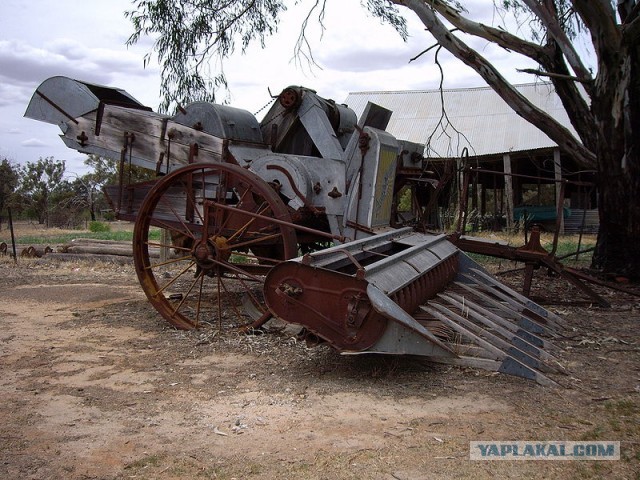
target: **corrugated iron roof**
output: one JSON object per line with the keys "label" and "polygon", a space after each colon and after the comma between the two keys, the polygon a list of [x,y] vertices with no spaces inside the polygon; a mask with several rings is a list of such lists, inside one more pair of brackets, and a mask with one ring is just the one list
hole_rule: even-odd
{"label": "corrugated iron roof", "polygon": [[[480,156],[555,147],[556,145],[547,135],[519,116],[490,87],[438,90],[350,92],[345,102],[360,117],[368,101],[394,111],[387,130],[399,139],[427,144],[426,154],[431,157],[444,157],[459,156],[465,146],[471,156]],[[564,108],[551,83],[540,82],[528,84],[516,85],[517,90],[538,107],[549,114],[575,134]],[[447,117],[442,117],[443,107]]]}

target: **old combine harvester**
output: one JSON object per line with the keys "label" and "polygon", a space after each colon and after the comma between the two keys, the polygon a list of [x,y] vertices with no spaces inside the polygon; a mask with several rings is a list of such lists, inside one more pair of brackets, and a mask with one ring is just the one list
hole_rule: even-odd
{"label": "old combine harvester", "polygon": [[[564,322],[558,317],[499,282],[441,235],[431,235],[400,224],[395,213],[397,192],[406,184],[421,186],[425,164],[422,145],[400,141],[385,131],[391,112],[371,103],[358,122],[353,111],[300,86],[285,88],[260,123],[248,111],[209,103],[193,103],[171,117],[152,112],[123,90],[86,83],[63,77],[52,77],[40,85],[25,112],[27,117],[59,125],[65,145],[79,151],[120,160],[120,183],[105,190],[119,218],[135,222],[133,246],[136,272],[149,301],[168,322],[183,330],[210,323],[255,330],[274,317],[303,326],[308,342],[326,342],[344,354],[374,353],[422,355],[437,362],[477,367],[533,379],[542,384],[554,384],[544,373],[561,370],[553,355],[549,339]],[[157,179],[136,184],[127,181],[127,164],[155,171]]]}

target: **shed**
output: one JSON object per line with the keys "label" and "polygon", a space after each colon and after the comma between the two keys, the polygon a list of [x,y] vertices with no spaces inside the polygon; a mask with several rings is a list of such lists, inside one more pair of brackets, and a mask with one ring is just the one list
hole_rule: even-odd
{"label": "shed", "polygon": [[[457,159],[468,153],[467,162],[483,171],[493,171],[497,174],[477,173],[474,179],[474,188],[470,199],[473,206],[483,215],[487,215],[487,200],[493,207],[494,215],[500,214],[509,226],[513,225],[515,207],[553,205],[560,200],[556,186],[561,179],[585,183],[593,180],[593,173],[580,168],[570,156],[561,153],[557,145],[539,129],[519,116],[489,87],[401,91],[351,92],[345,102],[359,117],[369,101],[393,111],[387,130],[396,137],[425,145],[425,157],[434,162]],[[515,85],[516,89],[536,106],[548,113],[577,136],[559,97],[549,81]],[[569,208],[572,220],[566,224],[577,230],[583,223],[575,220],[578,216],[586,218],[592,223],[597,216],[593,214],[596,200],[595,189],[569,183],[566,188],[564,206]],[[590,215],[582,215],[585,208]]]}

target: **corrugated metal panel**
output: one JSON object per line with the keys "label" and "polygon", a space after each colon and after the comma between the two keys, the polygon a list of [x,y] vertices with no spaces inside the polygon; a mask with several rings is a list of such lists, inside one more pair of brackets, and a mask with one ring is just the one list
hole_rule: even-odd
{"label": "corrugated metal panel", "polygon": [[599,214],[597,209],[584,210],[572,208],[571,210],[571,214],[564,222],[565,233],[579,233],[582,228],[583,233],[598,233],[599,225]]}
{"label": "corrugated metal panel", "polygon": [[[430,156],[443,157],[460,155],[464,147],[468,147],[470,155],[478,156],[556,147],[555,143],[542,132],[519,116],[489,87],[480,88],[421,91],[361,92],[349,93],[345,103],[360,116],[369,101],[394,111],[387,130],[399,139],[426,144],[431,136],[430,147],[426,149]],[[516,85],[519,92],[544,111],[548,113],[575,134],[564,108],[550,83]],[[439,125],[443,106],[441,96],[444,100],[444,105],[450,124]]]}

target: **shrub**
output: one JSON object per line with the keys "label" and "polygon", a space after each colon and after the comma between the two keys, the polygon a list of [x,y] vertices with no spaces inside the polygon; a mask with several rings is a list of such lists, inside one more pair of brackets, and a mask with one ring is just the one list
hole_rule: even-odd
{"label": "shrub", "polygon": [[94,233],[105,232],[109,232],[111,231],[111,227],[109,224],[98,221],[91,221],[89,224],[89,230]]}

